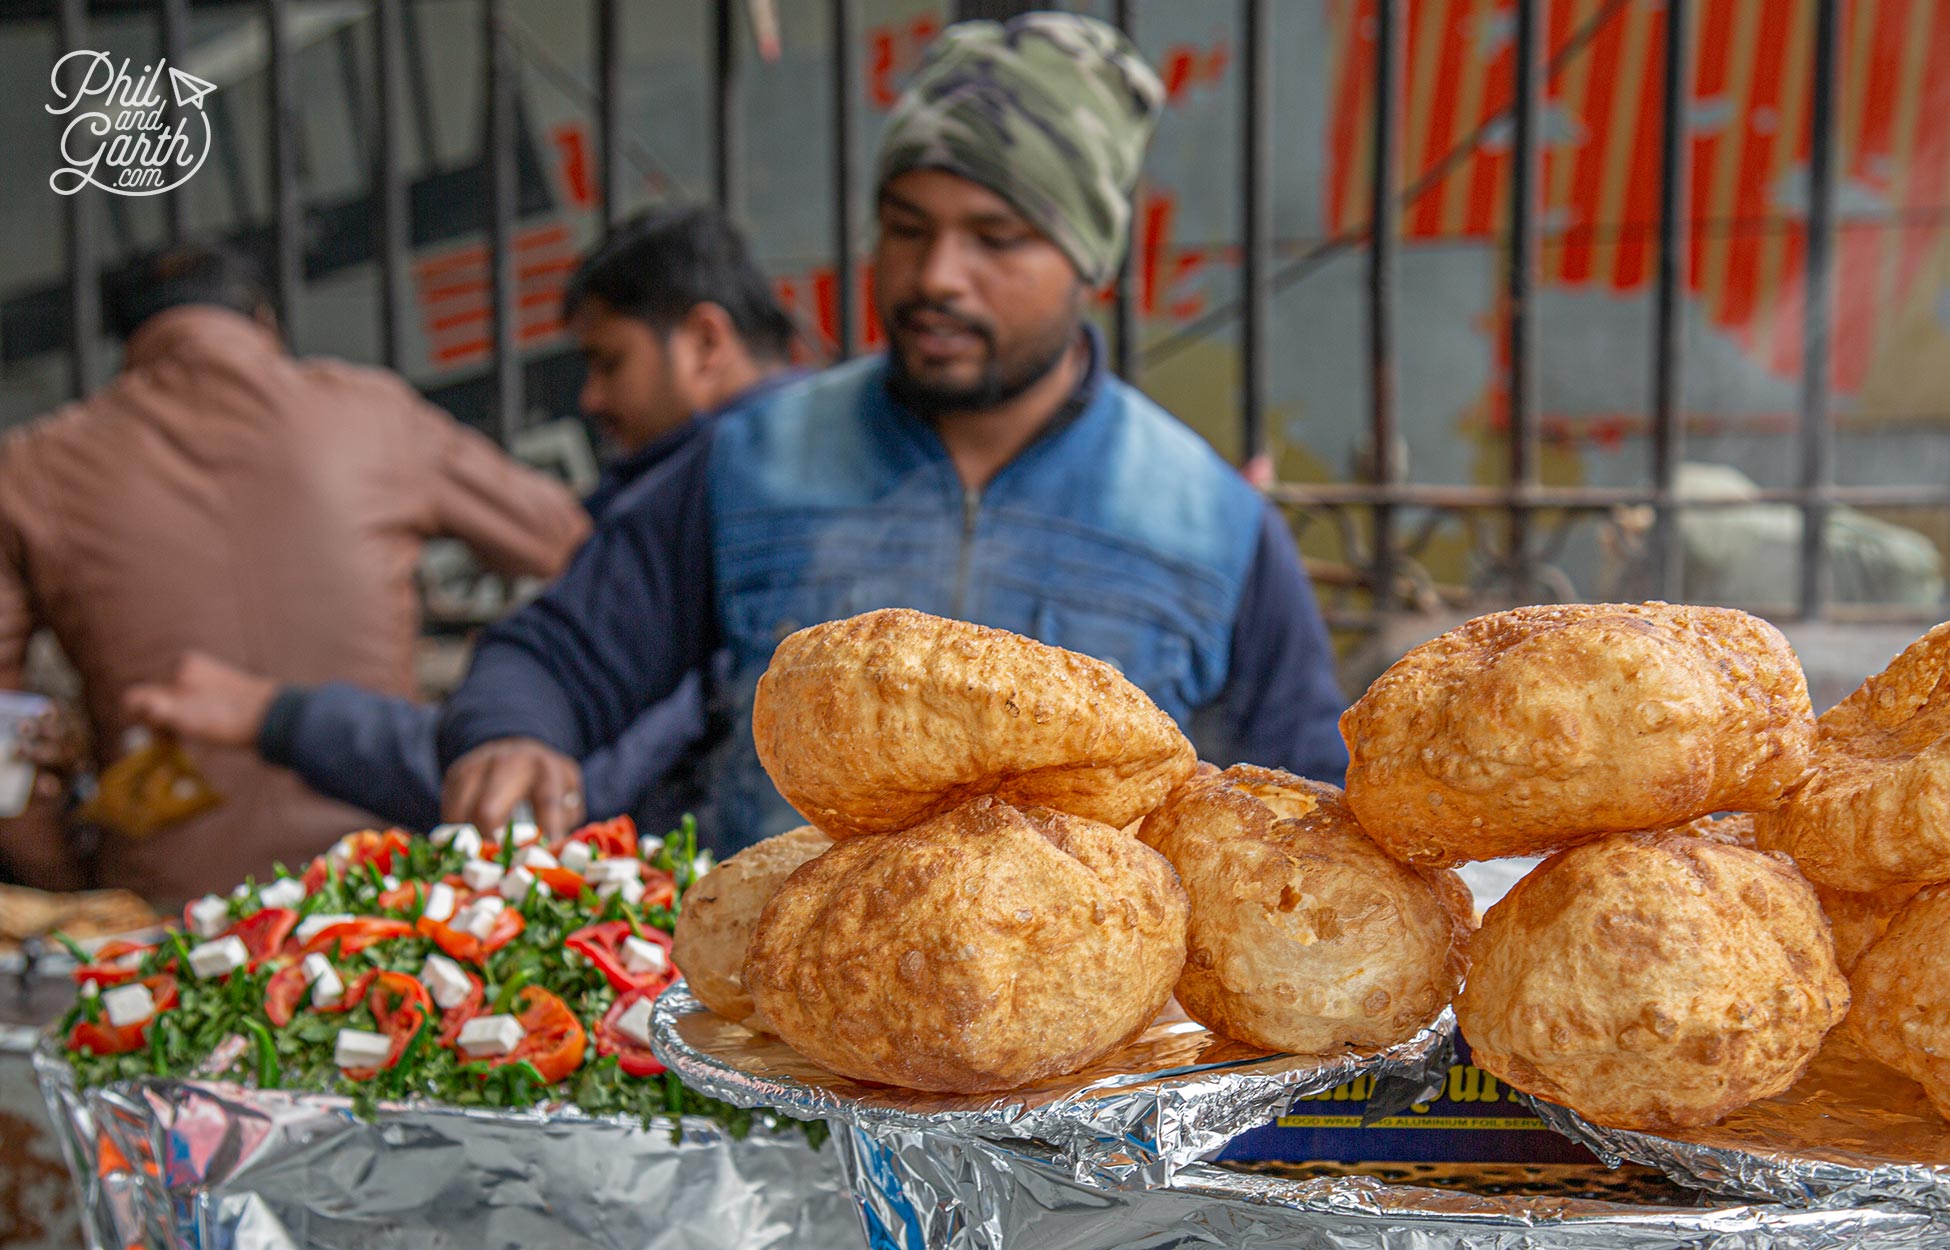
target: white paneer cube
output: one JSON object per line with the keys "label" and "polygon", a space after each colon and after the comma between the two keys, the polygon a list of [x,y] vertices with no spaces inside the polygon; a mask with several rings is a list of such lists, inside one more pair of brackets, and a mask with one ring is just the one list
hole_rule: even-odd
{"label": "white paneer cube", "polygon": [[641,874],[641,863],[633,858],[614,857],[601,859],[590,865],[583,874],[588,881],[598,885],[630,879],[639,879]]}
{"label": "white paneer cube", "polygon": [[429,842],[438,847],[446,847],[464,833],[471,833],[478,839],[478,831],[475,826],[469,823],[447,823],[434,826],[429,835]]}
{"label": "white paneer cube", "polygon": [[495,888],[504,875],[504,869],[500,864],[485,860],[472,860],[465,865],[462,871],[462,877],[469,888],[478,891],[483,891]]}
{"label": "white paneer cube", "polygon": [[434,882],[425,888],[423,915],[428,919],[438,922],[444,923],[451,919],[454,913],[457,897],[453,888],[445,882]]}
{"label": "white paneer cube", "polygon": [[382,876],[382,884],[385,890],[391,891],[397,889],[401,883],[399,878],[396,875],[389,874]]}
{"label": "white paneer cube", "polygon": [[242,899],[248,896],[251,891],[251,886],[246,883],[241,883],[231,889],[230,896],[233,900]]}
{"label": "white paneer cube", "polygon": [[239,937],[232,935],[191,948],[189,959],[191,967],[197,977],[207,979],[223,976],[246,964],[249,958],[248,950]]}
{"label": "white paneer cube", "polygon": [[527,868],[518,866],[504,876],[498,886],[499,893],[511,903],[518,905],[524,901],[536,884],[536,878]]}
{"label": "white paneer cube", "polygon": [[261,888],[259,892],[259,899],[265,907],[284,908],[292,908],[304,900],[305,894],[304,884],[299,879],[287,877],[277,879]]}
{"label": "white paneer cube", "polygon": [[148,987],[138,982],[115,987],[100,995],[109,1025],[119,1029],[150,1019],[154,1015],[155,1007],[153,997]]}
{"label": "white paneer cube", "polygon": [[641,998],[636,1001],[617,1018],[615,1028],[626,1038],[646,1047],[650,1045],[652,1002],[649,998]]}
{"label": "white paneer cube", "polygon": [[642,835],[639,839],[639,854],[646,860],[656,855],[664,849],[665,843],[663,838],[653,835]]}
{"label": "white paneer cube", "polygon": [[228,901],[213,895],[205,895],[189,906],[188,915],[191,929],[195,936],[206,940],[217,937],[230,923]]}
{"label": "white paneer cube", "polygon": [[516,866],[528,868],[532,870],[536,868],[556,868],[561,866],[558,860],[544,846],[532,844],[522,848],[513,856],[513,861]]}
{"label": "white paneer cube", "polygon": [[434,1002],[444,1010],[458,1006],[469,994],[471,987],[467,974],[456,962],[442,955],[429,954],[418,973],[419,980],[426,986]]}
{"label": "white paneer cube", "polygon": [[580,874],[585,873],[593,858],[593,852],[586,842],[571,842],[566,845],[561,853],[559,866]]}
{"label": "white paneer cube", "polygon": [[639,975],[661,975],[669,969],[668,955],[661,946],[635,936],[625,938],[622,948],[622,961],[626,970]]}
{"label": "white paneer cube", "polygon": [[325,1007],[335,1006],[342,1000],[344,989],[343,982],[325,955],[321,953],[312,953],[302,961],[301,968],[305,979],[311,990],[311,1001],[314,1006]]}
{"label": "white paneer cube", "polygon": [[515,820],[510,823],[510,831],[513,844],[518,847],[527,845],[538,841],[542,835],[538,826],[533,820]]}
{"label": "white paneer cube", "polygon": [[327,854],[328,864],[342,872],[350,862],[356,850],[355,840],[352,835],[346,835],[336,842]]}
{"label": "white paneer cube", "polygon": [[700,878],[710,872],[715,866],[715,860],[711,852],[707,849],[698,853],[694,861],[694,878]]}
{"label": "white paneer cube", "polygon": [[477,1059],[504,1056],[513,1052],[526,1034],[518,1019],[511,1015],[477,1016],[463,1026],[457,1040],[459,1048],[468,1059]]}
{"label": "white paneer cube", "polygon": [[384,1062],[390,1050],[391,1040],[383,1034],[352,1029],[341,1029],[336,1036],[335,1061],[341,1069],[357,1069],[376,1068]]}
{"label": "white paneer cube", "polygon": [[645,892],[645,886],[641,879],[633,877],[618,881],[605,882],[597,887],[597,895],[605,898],[620,894],[625,902],[632,905],[641,902]]}
{"label": "white paneer cube", "polygon": [[505,904],[501,897],[487,896],[477,900],[458,914],[453,922],[453,926],[483,941],[489,937]]}
{"label": "white paneer cube", "polygon": [[322,931],[336,925],[352,922],[356,918],[350,914],[338,913],[319,913],[307,917],[300,921],[295,930],[295,936],[301,945],[307,944]]}

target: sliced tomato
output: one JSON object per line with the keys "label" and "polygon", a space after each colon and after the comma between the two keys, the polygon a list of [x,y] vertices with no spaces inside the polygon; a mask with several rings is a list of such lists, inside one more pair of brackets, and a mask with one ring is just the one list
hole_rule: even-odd
{"label": "sliced tomato", "polygon": [[383,910],[407,911],[414,908],[420,889],[425,888],[415,881],[406,881],[398,886],[382,892],[377,899],[377,905]]}
{"label": "sliced tomato", "polygon": [[532,1063],[545,1080],[551,1083],[561,1081],[581,1065],[587,1043],[586,1032],[574,1013],[558,996],[537,986],[527,986],[518,991],[513,1004],[514,1013],[526,1032],[522,1040],[508,1055],[487,1060],[492,1066],[500,1066],[525,1061]]}
{"label": "sliced tomato", "polygon": [[483,941],[466,932],[423,916],[414,924],[417,931],[430,939],[452,958],[478,964],[488,955],[506,945],[524,930],[525,922],[520,912],[511,906],[500,913],[487,939]]}
{"label": "sliced tomato", "polygon": [[116,1026],[108,1023],[105,1016],[98,1021],[78,1020],[72,1028],[66,1042],[70,1051],[88,1050],[99,1056],[128,1053],[140,1049],[147,1044],[149,1028],[156,1016],[179,1002],[176,978],[169,973],[160,973],[143,979],[142,984],[149,988],[155,1011],[148,1019],[124,1026]]}
{"label": "sliced tomato", "polygon": [[[395,827],[384,832],[368,830],[349,835],[349,845],[340,870],[341,877],[368,864],[375,865],[382,874],[392,872],[395,856],[404,854],[411,846],[410,835]],[[324,885],[329,876],[329,856],[318,856],[309,865],[302,879],[308,895]]]}
{"label": "sliced tomato", "polygon": [[463,970],[469,982],[469,994],[460,1002],[442,1013],[438,1040],[441,1045],[449,1047],[456,1045],[459,1033],[466,1023],[481,1014],[485,999],[483,981],[472,972]]}
{"label": "sliced tomato", "polygon": [[308,989],[308,983],[301,965],[293,963],[273,974],[267,983],[265,994],[265,1014],[272,1024],[281,1028],[289,1024]]}
{"label": "sliced tomato", "polygon": [[531,873],[547,886],[556,897],[572,900],[579,897],[585,885],[585,880],[581,875],[567,868],[557,867],[549,868],[530,868]]}
{"label": "sliced tomato", "polygon": [[645,887],[645,891],[641,901],[641,906],[670,908],[675,900],[675,885],[673,875],[646,865],[641,872]]}
{"label": "sliced tomato", "polygon": [[665,1067],[654,1055],[649,1047],[622,1033],[617,1025],[624,1014],[640,1001],[655,1001],[666,986],[661,985],[654,988],[635,990],[620,994],[599,1023],[596,1030],[596,1047],[599,1054],[617,1056],[621,1070],[630,1075],[642,1077],[659,1075],[665,1072]]}
{"label": "sliced tomato", "polygon": [[281,953],[286,941],[298,923],[298,914],[295,910],[280,908],[263,908],[251,916],[234,923],[225,930],[223,936],[236,936],[242,941],[249,955],[249,965],[254,971],[265,960]]}
{"label": "sliced tomato", "polygon": [[587,824],[572,832],[565,841],[587,843],[598,857],[637,857],[639,844],[637,828],[629,815],[621,815],[608,820]]}
{"label": "sliced tomato", "polygon": [[660,989],[675,979],[676,973],[669,959],[672,943],[669,935],[652,928],[641,929],[642,938],[662,948],[666,957],[664,971],[655,973],[636,973],[626,967],[622,953],[625,940],[636,934],[629,922],[618,920],[589,925],[570,934],[564,941],[565,948],[587,957],[602,971],[612,987],[620,993],[653,988]]}
{"label": "sliced tomato", "polygon": [[328,952],[336,945],[341,956],[353,955],[381,941],[415,935],[415,927],[407,921],[365,917],[360,917],[319,930],[302,948],[301,954]]}
{"label": "sliced tomato", "polygon": [[105,943],[94,952],[93,961],[75,969],[71,975],[76,984],[92,983],[104,987],[117,985],[136,979],[138,971],[135,961],[121,962],[123,956],[143,954],[151,950],[152,946],[121,940],[113,940]]}
{"label": "sliced tomato", "polygon": [[360,984],[379,1030],[390,1038],[388,1057],[376,1068],[343,1069],[344,1076],[356,1080],[370,1080],[378,1071],[392,1068],[398,1064],[406,1048],[431,1016],[433,1007],[426,989],[417,979],[402,973],[387,971],[377,971],[362,979]]}

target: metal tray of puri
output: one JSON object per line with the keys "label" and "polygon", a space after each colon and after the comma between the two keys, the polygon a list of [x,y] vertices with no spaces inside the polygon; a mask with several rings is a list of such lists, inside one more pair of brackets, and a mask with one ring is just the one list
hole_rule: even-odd
{"label": "metal tray of puri", "polygon": [[1305,1056],[1272,1053],[1223,1038],[1170,1009],[1132,1043],[1077,1073],[993,1094],[961,1095],[925,1092],[854,1081],[826,1071],[775,1038],[759,1035],[708,1010],[679,982],[659,997],[652,1022],[653,1051],[692,1088],[740,1106],[766,1106],[802,1119],[836,1119],[869,1132],[924,1132],[992,1140],[1041,1142],[1056,1149],[1082,1182],[1109,1187],[1165,1184],[1177,1170],[1241,1132],[1278,1116],[1297,1096],[1328,1091],[1361,1075],[1375,1076],[1403,1107],[1431,1091],[1450,1065],[1454,1025],[1449,1011],[1406,1041],[1377,1051]]}
{"label": "metal tray of puri", "polygon": [[1743,1107],[1715,1126],[1668,1133],[1626,1131],[1595,1125],[1567,1108],[1526,1096],[1545,1124],[1578,1141],[1609,1162],[1632,1161],[1659,1168],[1679,1183],[1714,1192],[1801,1206],[1837,1207],[1878,1202],[1950,1212],[1950,1125],[1934,1110],[1918,1084],[1866,1057],[1846,1038],[1832,1036],[1799,1082],[1784,1094]]}

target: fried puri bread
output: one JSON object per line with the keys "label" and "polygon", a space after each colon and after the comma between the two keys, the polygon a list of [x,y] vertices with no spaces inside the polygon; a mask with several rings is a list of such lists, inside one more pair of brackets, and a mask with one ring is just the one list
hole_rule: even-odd
{"label": "fried puri bread", "polygon": [[1868,893],[1857,893],[1832,889],[1817,882],[1815,888],[1820,903],[1830,922],[1838,963],[1845,974],[1852,973],[1861,958],[1887,931],[1895,917],[1923,887],[1915,884],[1903,884]]}
{"label": "fried puri bread", "polygon": [[1469,974],[1455,1009],[1478,1066],[1518,1087],[1614,1128],[1657,1131],[1706,1125],[1753,1101],[1779,1094],[1797,1080],[1829,1031],[1847,1012],[1850,995],[1812,886],[1783,858],[1716,841],[1669,833],[1618,834],[1551,856],[1489,910],[1469,945]]}
{"label": "fried puri bread", "polygon": [[1662,829],[1719,810],[1754,811],[1773,806],[1805,776],[1815,730],[1805,679],[1786,638],[1764,621],[1733,609],[1650,605],[1557,605],[1523,608],[1482,617],[1411,651],[1380,677],[1340,721],[1351,756],[1345,798],[1370,836],[1400,859],[1431,865],[1544,853],[1612,832]]}
{"label": "fried puri bread", "polygon": [[830,838],[809,825],[758,842],[726,860],[686,891],[674,931],[673,958],[694,995],[707,1007],[724,1017],[764,1032],[743,981],[743,965],[752,930],[772,893],[797,867],[833,846]]}
{"label": "fried puri bread", "polygon": [[1281,771],[1241,765],[1185,785],[1145,821],[1139,836],[1171,860],[1191,900],[1186,963],[1175,992],[1188,1014],[1217,1033],[1278,1052],[1323,1053],[1346,1047],[1375,1048],[1404,1040],[1439,1015],[1459,986],[1473,906],[1467,888],[1453,871],[1406,866],[1385,854],[1363,833],[1337,788]]}
{"label": "fried puri bread", "polygon": [[848,839],[797,869],[767,902],[745,958],[745,981],[760,1014],[778,1036],[814,1062],[846,1077],[924,1090],[967,1093],[1006,1089],[1079,1069],[1136,1037],[1166,1004],[1183,964],[1188,903],[1169,862],[1116,828],[1046,810],[1021,810],[987,796],[900,833]]}
{"label": "fried puri bread", "polygon": [[1811,879],[1836,889],[1867,893],[1903,883],[1926,884],[1950,879],[1950,623],[1931,630],[1819,720],[1811,780],[1784,804],[1758,818],[1759,845],[1789,853]]}
{"label": "fried puri bread", "polygon": [[902,609],[887,609],[803,629],[782,641],[757,689],[753,715],[757,754],[781,795],[809,821],[835,838],[906,829],[988,793],[1017,806],[1045,807],[1120,828],[1152,811],[1196,767],[1193,749],[1171,718],[1109,664],[1008,632]]}
{"label": "fried puri bread", "polygon": [[1938,1113],[1950,1120],[1950,883],[1923,888],[1892,920],[1885,934],[1860,958],[1850,976],[1855,998],[1845,1029],[1872,1058],[1920,1082]]}

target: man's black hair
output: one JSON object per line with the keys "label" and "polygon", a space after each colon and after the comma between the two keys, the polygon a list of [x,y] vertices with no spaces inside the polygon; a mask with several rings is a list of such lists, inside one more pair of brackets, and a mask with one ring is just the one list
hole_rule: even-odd
{"label": "man's black hair", "polygon": [[588,298],[596,298],[615,312],[641,320],[661,334],[669,334],[697,304],[708,302],[723,307],[752,356],[763,361],[782,361],[787,357],[794,325],[774,300],[769,282],[752,259],[744,239],[720,211],[704,206],[654,208],[618,224],[572,276],[564,295],[564,318],[572,317]]}
{"label": "man's black hair", "polygon": [[109,327],[117,337],[126,340],[147,320],[167,310],[184,305],[214,305],[253,317],[272,305],[270,293],[255,266],[241,254],[220,246],[188,244],[167,246],[139,258],[107,282],[105,311]]}

